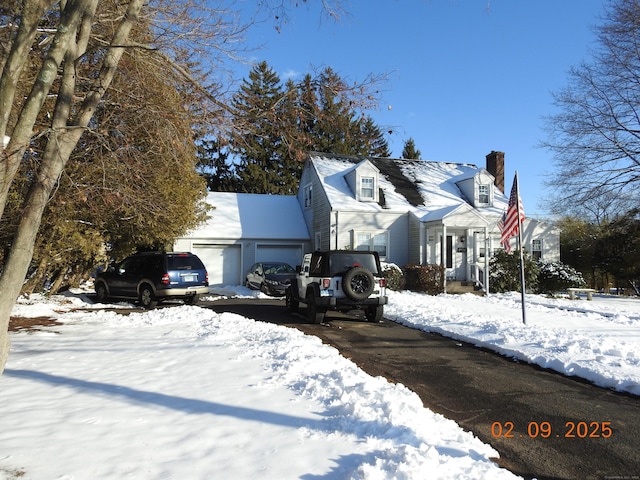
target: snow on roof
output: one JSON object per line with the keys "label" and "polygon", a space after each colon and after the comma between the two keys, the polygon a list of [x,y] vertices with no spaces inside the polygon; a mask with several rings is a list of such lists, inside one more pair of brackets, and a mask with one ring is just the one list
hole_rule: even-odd
{"label": "snow on roof", "polygon": [[285,239],[308,240],[309,234],[296,196],[252,194],[221,192],[210,192],[207,197],[207,203],[216,208],[209,212],[208,220],[188,235],[193,238],[246,239]]}
{"label": "snow on roof", "polygon": [[[456,183],[473,177],[483,170],[475,165],[421,160],[413,160],[372,158],[368,160],[380,170],[379,187],[383,190],[385,200],[384,207],[377,203],[357,201],[345,178],[347,173],[354,169],[363,158],[314,153],[310,157],[321,181],[324,183],[329,202],[333,208],[367,212],[386,211],[411,211],[419,218],[431,218],[439,212],[450,212],[463,205],[469,205]],[[507,199],[501,190],[495,189],[493,206],[481,209],[491,216],[501,215],[507,205]]]}

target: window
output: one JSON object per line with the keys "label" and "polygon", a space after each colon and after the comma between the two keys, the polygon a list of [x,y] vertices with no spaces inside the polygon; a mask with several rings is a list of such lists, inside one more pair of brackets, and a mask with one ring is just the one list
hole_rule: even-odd
{"label": "window", "polygon": [[371,243],[371,234],[366,232],[357,232],[356,235],[356,241],[355,250],[362,250],[367,251],[371,249],[370,245]]}
{"label": "window", "polygon": [[489,190],[490,186],[488,185],[479,185],[478,188],[478,200],[479,204],[488,205],[489,203],[490,192]]}
{"label": "window", "polygon": [[387,237],[386,233],[374,235],[373,240],[373,250],[377,252],[381,258],[386,258],[387,254]]}
{"label": "window", "polygon": [[361,182],[360,195],[361,199],[374,199],[374,177],[361,177]]}
{"label": "window", "polygon": [[310,184],[304,187],[304,208],[308,209],[312,207],[312,199],[313,201],[312,192],[312,185]]}
{"label": "window", "polygon": [[540,239],[533,239],[531,244],[532,252],[532,257],[536,259],[541,259],[542,257],[542,240]]}
{"label": "window", "polygon": [[355,250],[370,251],[376,251],[381,258],[386,258],[388,247],[388,234],[385,232],[381,233],[367,232],[355,232],[354,237],[354,243],[353,247]]}

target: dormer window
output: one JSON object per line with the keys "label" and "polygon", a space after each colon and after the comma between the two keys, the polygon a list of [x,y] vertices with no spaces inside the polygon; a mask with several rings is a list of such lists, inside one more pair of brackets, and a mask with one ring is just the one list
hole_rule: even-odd
{"label": "dormer window", "polygon": [[355,200],[362,202],[379,202],[379,170],[372,163],[365,159],[348,171],[345,175],[345,179],[353,195]]}
{"label": "dormer window", "polygon": [[360,177],[360,196],[361,200],[374,200],[374,192],[375,182],[373,177]]}
{"label": "dormer window", "polygon": [[495,193],[494,182],[494,177],[488,173],[485,169],[481,169],[472,176],[463,179],[456,182],[462,196],[469,204],[475,208],[485,208],[493,206]]}
{"label": "dormer window", "polygon": [[478,185],[478,203],[481,205],[488,205],[490,202],[490,186],[488,185]]}

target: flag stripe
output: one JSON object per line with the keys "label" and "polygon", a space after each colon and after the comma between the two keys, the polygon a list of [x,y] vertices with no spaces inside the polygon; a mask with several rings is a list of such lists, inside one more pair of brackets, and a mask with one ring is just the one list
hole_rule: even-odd
{"label": "flag stripe", "polygon": [[518,194],[517,177],[517,173],[516,171],[507,209],[502,218],[497,225],[501,231],[501,238],[500,243],[509,254],[511,251],[510,239],[518,234],[518,211],[520,214],[520,223],[524,222],[525,218],[522,202]]}

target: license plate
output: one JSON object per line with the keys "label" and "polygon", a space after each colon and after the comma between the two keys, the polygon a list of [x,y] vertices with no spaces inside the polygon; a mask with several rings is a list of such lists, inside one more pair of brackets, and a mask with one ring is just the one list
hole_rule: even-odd
{"label": "license plate", "polygon": [[320,296],[323,297],[328,297],[333,296],[333,290],[321,290],[320,292]]}
{"label": "license plate", "polygon": [[182,275],[182,277],[183,281],[188,282],[195,282],[198,280],[198,276],[196,275]]}

